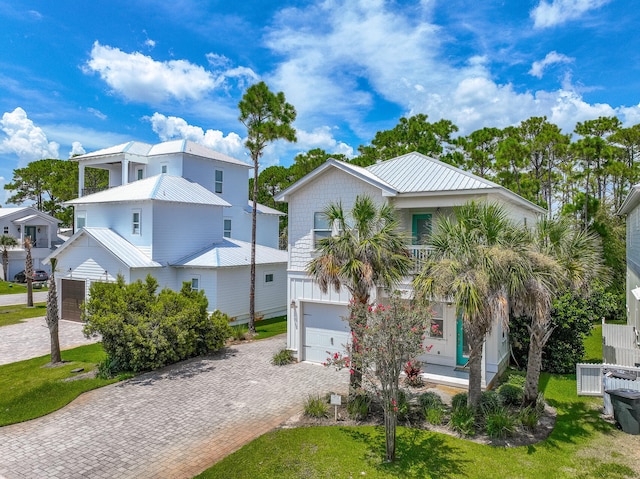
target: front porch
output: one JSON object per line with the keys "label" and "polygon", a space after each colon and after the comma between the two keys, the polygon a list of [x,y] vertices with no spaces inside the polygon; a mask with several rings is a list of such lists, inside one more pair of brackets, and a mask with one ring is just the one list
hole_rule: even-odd
{"label": "front porch", "polygon": [[[455,387],[464,388],[468,388],[469,382],[469,373],[467,368],[463,367],[455,367],[428,363],[422,365],[422,376],[424,381]],[[497,376],[495,373],[483,371],[482,388],[486,390],[487,384],[491,385]]]}

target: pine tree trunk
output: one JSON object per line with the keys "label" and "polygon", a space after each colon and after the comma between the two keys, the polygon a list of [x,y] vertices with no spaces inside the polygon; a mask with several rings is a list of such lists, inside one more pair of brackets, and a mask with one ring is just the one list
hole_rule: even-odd
{"label": "pine tree trunk", "polygon": [[256,276],[256,235],[257,213],[258,180],[258,169],[259,165],[257,157],[254,161],[254,175],[253,190],[252,213],[252,230],[250,280],[250,295],[249,299],[250,305],[248,331],[250,335],[255,335],[256,331],[255,326],[255,298]]}

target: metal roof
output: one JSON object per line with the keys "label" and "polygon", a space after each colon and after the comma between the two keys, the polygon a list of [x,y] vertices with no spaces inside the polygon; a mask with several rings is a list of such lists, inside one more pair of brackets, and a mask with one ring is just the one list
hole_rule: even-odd
{"label": "metal roof", "polygon": [[366,168],[370,172],[388,183],[401,193],[436,192],[491,189],[502,188],[497,184],[443,162],[416,152],[403,155],[402,156],[372,165]]}
{"label": "metal roof", "polygon": [[0,208],[0,217],[6,217],[12,215],[16,215],[20,213],[24,214],[24,216],[20,216],[10,221],[16,224],[21,224],[34,218],[38,218],[49,223],[60,223],[61,221],[54,217],[44,212],[42,212],[33,207],[16,207],[14,208]]}
{"label": "metal roof", "polygon": [[188,140],[180,140],[169,141],[153,145],[147,143],[132,141],[70,158],[74,161],[97,158],[107,156],[123,155],[126,154],[147,157],[180,153],[185,153],[205,158],[239,165],[250,168],[250,164],[219,152],[198,143]]}
{"label": "metal roof", "polygon": [[640,183],[632,186],[628,194],[620,208],[618,212],[619,215],[626,214],[630,213],[640,202]]}
{"label": "metal roof", "polygon": [[150,200],[183,203],[223,206],[231,206],[228,202],[197,183],[191,182],[183,177],[164,174],[158,175],[102,191],[66,202],[67,205],[89,204],[115,202],[124,202]]}
{"label": "metal roof", "polygon": [[[250,265],[251,253],[251,243],[249,243],[230,238],[226,238],[220,243],[216,243],[209,246],[204,249],[190,255],[186,256],[172,264],[172,266],[203,268],[215,268],[245,266]],[[282,263],[286,264],[288,260],[288,252],[256,244],[256,264],[273,264]]]}
{"label": "metal roof", "polygon": [[[280,211],[262,204],[257,203],[257,210],[258,214],[263,214],[281,216],[286,216],[286,214]],[[253,207],[252,200],[248,200],[248,205],[245,211],[251,214]]]}
{"label": "metal roof", "polygon": [[78,231],[61,246],[45,259],[45,263],[48,263],[51,258],[58,256],[74,243],[77,238],[84,235],[88,236],[92,238],[129,268],[147,268],[162,267],[162,265],[152,260],[143,252],[114,231],[108,228],[90,227],[86,227]]}
{"label": "metal roof", "polygon": [[27,207],[23,207],[7,208],[3,207],[1,208],[0,209],[0,217],[2,217],[10,215],[18,212],[24,210],[28,209]]}

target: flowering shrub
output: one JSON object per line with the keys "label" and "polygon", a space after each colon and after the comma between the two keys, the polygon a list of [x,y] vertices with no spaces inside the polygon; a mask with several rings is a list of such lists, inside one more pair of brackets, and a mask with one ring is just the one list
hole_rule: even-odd
{"label": "flowering shrub", "polygon": [[414,387],[419,387],[423,385],[423,380],[421,374],[421,363],[417,360],[409,360],[406,364],[404,370],[406,377],[406,381],[409,386]]}

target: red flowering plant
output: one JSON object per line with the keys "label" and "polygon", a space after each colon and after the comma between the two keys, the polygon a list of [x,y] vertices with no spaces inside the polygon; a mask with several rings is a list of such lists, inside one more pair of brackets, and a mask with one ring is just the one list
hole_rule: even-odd
{"label": "red flowering plant", "polygon": [[420,361],[414,359],[407,362],[404,368],[404,372],[406,376],[406,382],[409,386],[414,387],[419,387],[423,385],[423,380],[421,374],[422,370]]}
{"label": "red flowering plant", "polygon": [[[387,304],[368,305],[354,302],[350,304],[350,318],[361,318],[366,317],[366,321],[350,321],[352,328],[352,340],[346,347],[346,354],[332,353],[325,364],[341,368],[348,367],[353,374],[355,369],[359,367],[363,375],[378,392],[382,400],[385,421],[386,445],[386,461],[393,461],[395,457],[395,434],[397,422],[399,381],[400,376],[408,362],[425,352],[423,342],[426,338],[431,322],[431,314],[429,309],[419,304],[403,299],[394,293]],[[428,346],[427,351],[432,347]]]}

